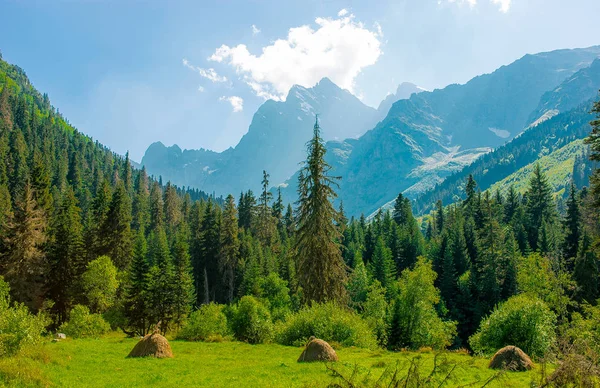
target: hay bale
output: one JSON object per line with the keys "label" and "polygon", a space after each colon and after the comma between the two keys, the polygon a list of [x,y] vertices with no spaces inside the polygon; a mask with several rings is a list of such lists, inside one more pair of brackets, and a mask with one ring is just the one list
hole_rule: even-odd
{"label": "hay bale", "polygon": [[334,362],[338,361],[338,357],[334,349],[325,341],[311,337],[308,342],[298,360],[298,362],[312,362],[316,361],[325,362]]}
{"label": "hay bale", "polygon": [[498,350],[491,360],[488,367],[492,369],[501,369],[513,371],[525,371],[533,369],[533,363],[528,355],[519,348],[515,346],[507,346],[499,350]]}
{"label": "hay bale", "polygon": [[128,356],[129,357],[145,357],[168,358],[172,358],[173,354],[170,345],[165,337],[156,332],[147,335],[140,340],[132,350]]}

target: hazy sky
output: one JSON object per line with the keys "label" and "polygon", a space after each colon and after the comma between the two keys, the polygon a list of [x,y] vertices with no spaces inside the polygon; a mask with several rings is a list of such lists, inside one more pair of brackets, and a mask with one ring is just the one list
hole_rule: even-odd
{"label": "hazy sky", "polygon": [[176,143],[183,148],[207,148],[219,151],[235,145],[247,130],[253,114],[266,98],[283,99],[292,84],[311,86],[325,76],[362,98],[365,103],[374,107],[401,82],[410,81],[428,89],[443,87],[451,83],[464,83],[474,76],[491,71],[526,54],[562,48],[584,47],[600,44],[600,0],[401,0],[389,1],[287,0],[219,1],[37,0],[0,0],[0,46],[4,59],[23,68],[39,91],[48,93],[53,104],[79,129],[120,153],[130,152],[133,159],[139,161],[148,145],[159,140],[168,145]]}

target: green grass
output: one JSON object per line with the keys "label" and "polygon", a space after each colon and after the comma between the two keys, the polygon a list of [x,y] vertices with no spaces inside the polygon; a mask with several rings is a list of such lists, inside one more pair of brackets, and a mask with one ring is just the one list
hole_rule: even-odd
{"label": "green grass", "polygon": [[[171,359],[129,359],[125,357],[136,343],[136,339],[130,339],[118,334],[112,334],[102,339],[66,340],[56,343],[47,343],[16,358],[0,360],[0,383],[8,386],[123,387],[151,386],[158,387],[208,386],[213,387],[235,386],[240,387],[321,387],[336,381],[323,363],[296,363],[302,348],[288,347],[274,344],[262,345],[252,345],[236,342],[211,343],[170,341],[175,357]],[[421,375],[427,375],[432,369],[434,352],[402,352],[396,353],[379,350],[374,351],[352,348],[338,349],[340,361],[334,366],[348,377],[357,365],[361,379],[368,375],[376,379],[387,370],[393,370],[397,364],[405,371],[413,357],[421,357]],[[451,364],[457,364],[453,378],[444,387],[457,386],[480,382],[469,386],[479,387],[496,372],[486,368],[488,360],[472,357],[466,354],[448,352],[443,355]],[[534,372],[508,373],[487,387],[517,387],[528,386],[538,375]]]}

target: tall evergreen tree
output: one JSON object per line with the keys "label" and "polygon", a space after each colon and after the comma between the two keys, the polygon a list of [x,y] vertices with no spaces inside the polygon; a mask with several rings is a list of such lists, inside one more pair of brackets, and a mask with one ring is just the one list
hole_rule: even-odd
{"label": "tall evergreen tree", "polygon": [[127,320],[127,325],[134,335],[145,335],[153,322],[149,322],[148,315],[147,297],[149,274],[149,267],[147,259],[147,244],[143,228],[138,230],[135,241],[133,259],[130,266],[128,282],[126,288],[124,306],[124,313]]}
{"label": "tall evergreen tree", "polygon": [[296,258],[298,265],[298,276],[305,301],[323,302],[329,300],[341,302],[347,300],[345,284],[347,275],[345,266],[338,243],[340,235],[335,223],[339,216],[331,201],[337,196],[332,186],[336,185],[336,178],[329,175],[331,167],[324,159],[326,151],[320,132],[318,118],[315,123],[313,137],[307,147],[307,159],[302,169],[303,173],[299,181],[299,195],[297,223],[298,227],[296,247]]}
{"label": "tall evergreen tree", "polygon": [[7,250],[1,258],[1,265],[2,273],[6,280],[10,284],[13,300],[24,303],[31,309],[36,311],[41,307],[43,299],[42,291],[43,285],[43,276],[46,270],[45,254],[42,248],[46,240],[46,229],[47,221],[45,211],[39,207],[34,198],[34,194],[30,184],[26,183],[20,197],[16,202],[14,210],[14,216],[8,221],[6,229],[3,233]]}
{"label": "tall evergreen tree", "polygon": [[229,195],[226,199],[222,221],[221,240],[220,244],[221,248],[220,257],[220,269],[223,275],[223,280],[226,290],[226,301],[232,304],[235,293],[235,278],[239,256],[238,225],[238,221],[236,215],[236,210],[233,196]]}
{"label": "tall evergreen tree", "polygon": [[[577,257],[577,253],[579,248],[581,235],[581,214],[579,201],[575,185],[574,185],[573,181],[570,186],[569,196],[567,202],[567,207],[566,216],[563,222],[565,232],[565,236],[563,244],[563,254],[566,259],[572,260]],[[572,268],[572,262],[567,266]]]}
{"label": "tall evergreen tree", "polygon": [[48,250],[49,271],[46,279],[47,283],[48,296],[54,303],[53,310],[56,315],[56,323],[61,323],[65,321],[73,302],[81,293],[78,284],[78,280],[85,268],[84,252],[80,212],[73,190],[69,187],[64,194],[51,227],[51,237]]}

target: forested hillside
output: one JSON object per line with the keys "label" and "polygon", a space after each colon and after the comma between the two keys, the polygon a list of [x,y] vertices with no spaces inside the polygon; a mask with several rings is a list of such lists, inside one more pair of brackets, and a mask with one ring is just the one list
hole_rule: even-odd
{"label": "forested hillside", "polygon": [[[415,212],[422,214],[432,209],[438,199],[447,204],[454,203],[464,198],[464,187],[467,177],[472,175],[478,183],[481,190],[485,190],[495,183],[502,180],[526,166],[534,163],[539,159],[560,149],[574,141],[585,138],[589,133],[589,123],[593,116],[590,112],[593,102],[587,102],[572,110],[557,115],[527,130],[522,134],[510,142],[483,156],[465,168],[449,177],[429,191],[417,197],[414,203]],[[586,158],[577,158],[577,162],[568,174],[582,177],[577,182],[580,188],[585,184],[585,178],[590,176],[591,164]],[[556,191],[566,188],[569,184],[569,180],[559,182]],[[569,156],[575,160],[577,152]]]}

